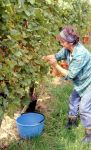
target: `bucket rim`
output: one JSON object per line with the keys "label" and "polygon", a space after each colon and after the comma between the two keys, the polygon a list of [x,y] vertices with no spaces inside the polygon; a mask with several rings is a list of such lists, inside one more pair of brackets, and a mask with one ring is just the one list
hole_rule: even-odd
{"label": "bucket rim", "polygon": [[[44,122],[45,118],[44,114],[43,114],[39,112],[32,112],[28,113],[24,113],[17,117],[16,120],[17,125],[26,126],[33,127],[31,126],[36,126]],[[43,119],[39,122],[33,125],[27,125],[29,124],[24,125],[20,123],[17,122],[19,121],[17,121],[19,117],[20,117],[25,114],[31,114],[29,113],[34,113],[39,114],[43,116]]]}

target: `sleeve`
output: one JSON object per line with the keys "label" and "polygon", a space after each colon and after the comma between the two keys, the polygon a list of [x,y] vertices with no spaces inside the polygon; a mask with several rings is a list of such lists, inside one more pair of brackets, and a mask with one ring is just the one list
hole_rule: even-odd
{"label": "sleeve", "polygon": [[66,59],[66,49],[64,48],[62,48],[59,52],[55,54],[55,57],[57,61],[63,60]]}
{"label": "sleeve", "polygon": [[67,78],[73,79],[76,78],[79,73],[83,68],[86,64],[87,63],[87,59],[86,59],[85,55],[83,56],[78,56],[75,58],[73,58],[70,64],[68,69],[68,73]]}

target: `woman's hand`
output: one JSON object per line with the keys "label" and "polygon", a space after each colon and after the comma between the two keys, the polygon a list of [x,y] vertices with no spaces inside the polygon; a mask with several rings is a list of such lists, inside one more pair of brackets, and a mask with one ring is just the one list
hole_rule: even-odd
{"label": "woman's hand", "polygon": [[55,65],[53,64],[57,63],[55,56],[56,55],[46,55],[48,56],[43,56],[42,59],[46,61],[51,65]]}
{"label": "woman's hand", "polygon": [[42,59],[46,61],[51,61],[49,60],[55,59],[56,61],[55,56],[56,55],[46,55],[48,56],[43,56]]}

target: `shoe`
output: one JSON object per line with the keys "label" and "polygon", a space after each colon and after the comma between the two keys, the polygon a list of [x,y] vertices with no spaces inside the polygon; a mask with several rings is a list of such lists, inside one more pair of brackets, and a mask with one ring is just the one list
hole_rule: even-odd
{"label": "shoe", "polygon": [[65,128],[70,129],[73,127],[78,127],[78,122],[76,117],[71,117],[73,118],[69,118],[67,124],[66,123]]}
{"label": "shoe", "polygon": [[91,128],[87,129],[85,131],[85,137],[80,141],[83,143],[90,143],[91,141]]}

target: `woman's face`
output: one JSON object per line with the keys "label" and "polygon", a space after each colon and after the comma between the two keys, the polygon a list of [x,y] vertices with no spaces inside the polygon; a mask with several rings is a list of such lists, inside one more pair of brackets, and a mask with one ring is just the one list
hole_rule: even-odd
{"label": "woman's face", "polygon": [[73,44],[61,39],[60,42],[60,43],[63,47],[68,49],[71,50],[72,48],[72,46]]}
{"label": "woman's face", "polygon": [[59,41],[61,46],[62,46],[70,51],[72,51],[74,47],[73,43],[70,43],[62,39]]}

